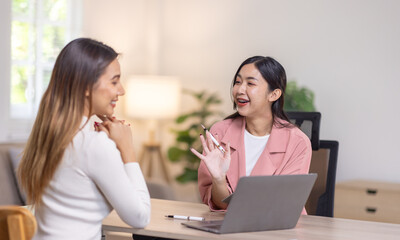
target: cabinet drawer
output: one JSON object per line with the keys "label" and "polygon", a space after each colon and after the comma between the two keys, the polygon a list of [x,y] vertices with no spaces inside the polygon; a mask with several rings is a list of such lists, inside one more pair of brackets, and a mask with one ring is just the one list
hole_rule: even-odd
{"label": "cabinet drawer", "polygon": [[364,220],[377,221],[393,223],[400,223],[400,184],[395,184],[391,183],[386,185],[381,183],[362,181],[355,181],[351,182],[343,183],[337,185],[335,195],[334,217]]}
{"label": "cabinet drawer", "polygon": [[336,188],[336,196],[335,201],[351,204],[361,205],[382,206],[400,207],[400,192],[395,192],[380,190],[373,190],[368,188],[362,189],[356,189]]}
{"label": "cabinet drawer", "polygon": [[340,205],[335,206],[334,217],[343,218],[356,219],[361,220],[376,221],[392,223],[396,223],[400,224],[400,210],[395,208],[382,207],[382,206],[379,207],[366,205],[362,206],[358,205]]}

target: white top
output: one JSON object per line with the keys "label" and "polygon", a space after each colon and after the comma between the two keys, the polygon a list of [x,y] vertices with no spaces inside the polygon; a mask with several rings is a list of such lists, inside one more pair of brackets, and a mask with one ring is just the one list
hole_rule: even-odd
{"label": "white top", "polygon": [[[100,240],[102,221],[114,207],[122,220],[133,227],[142,228],[149,224],[151,207],[149,193],[138,163],[123,164],[120,153],[115,144],[105,133],[92,131],[88,123],[74,138],[66,150],[62,161],[49,185],[46,189],[43,196],[43,205],[34,209],[38,225],[38,231],[34,238],[43,240],[50,239],[93,239]],[[88,119],[83,118],[83,124]]]}
{"label": "white top", "polygon": [[255,136],[251,134],[245,129],[244,142],[245,148],[246,170],[246,176],[250,175],[256,163],[264,150],[267,143],[270,135],[269,134],[264,136]]}

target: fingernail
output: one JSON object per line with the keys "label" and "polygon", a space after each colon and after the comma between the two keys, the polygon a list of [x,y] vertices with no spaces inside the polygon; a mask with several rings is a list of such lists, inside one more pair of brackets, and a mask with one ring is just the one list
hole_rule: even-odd
{"label": "fingernail", "polygon": [[99,126],[99,123],[95,121],[94,124],[95,126]]}

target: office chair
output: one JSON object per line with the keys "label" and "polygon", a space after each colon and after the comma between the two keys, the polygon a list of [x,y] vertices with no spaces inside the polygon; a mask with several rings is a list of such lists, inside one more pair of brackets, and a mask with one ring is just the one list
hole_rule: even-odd
{"label": "office chair", "polygon": [[322,216],[333,217],[334,197],[338,148],[339,145],[337,141],[320,140],[319,135],[321,115],[319,112],[288,112],[287,114],[291,122],[297,125],[310,139],[313,150],[309,173],[310,172],[319,174],[305,206],[308,214]]}
{"label": "office chair", "polygon": [[339,143],[336,141],[320,140],[319,150],[313,151],[312,156],[309,172],[316,173],[319,175],[307,201],[305,206],[308,214],[320,216],[333,217],[334,200],[335,184],[337,163]]}
{"label": "office chair", "polygon": [[313,151],[314,150],[318,150],[319,148],[319,135],[320,127],[321,113],[319,112],[287,112],[290,121],[294,124],[295,124],[310,138]]}
{"label": "office chair", "polygon": [[19,206],[0,206],[0,240],[29,240],[34,236],[37,227],[35,218],[29,210]]}
{"label": "office chair", "polygon": [[175,194],[173,189],[171,186],[164,183],[153,181],[148,180],[146,182],[149,192],[151,198],[163,199],[170,200],[176,200]]}

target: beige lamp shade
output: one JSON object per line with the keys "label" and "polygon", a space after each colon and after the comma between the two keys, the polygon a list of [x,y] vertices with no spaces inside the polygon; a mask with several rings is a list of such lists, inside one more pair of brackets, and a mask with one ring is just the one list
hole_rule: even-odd
{"label": "beige lamp shade", "polygon": [[177,78],[168,76],[133,76],[128,79],[126,86],[126,98],[125,111],[128,116],[138,119],[169,119],[177,116],[179,109],[181,93],[181,86],[180,82]]}

